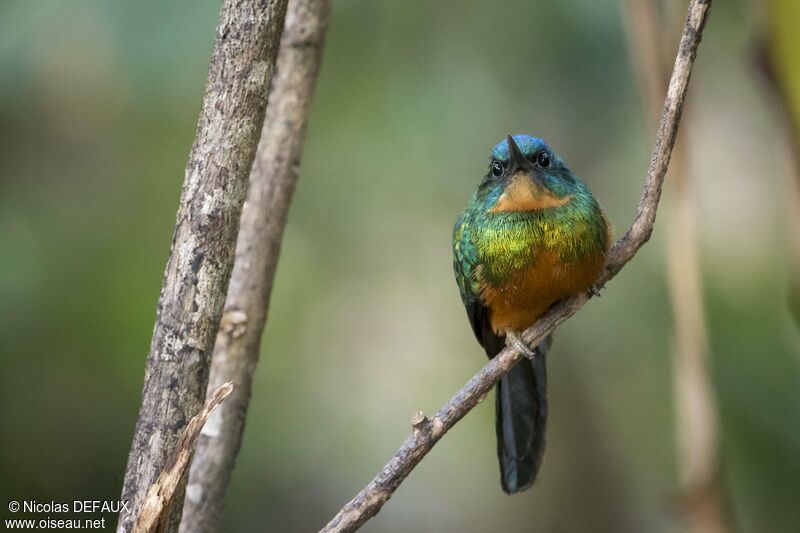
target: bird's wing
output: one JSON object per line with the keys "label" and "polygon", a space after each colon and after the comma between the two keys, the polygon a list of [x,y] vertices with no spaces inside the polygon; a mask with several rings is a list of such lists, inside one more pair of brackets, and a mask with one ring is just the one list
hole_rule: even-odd
{"label": "bird's wing", "polygon": [[479,343],[485,347],[487,342],[494,344],[494,338],[489,340],[489,336],[493,337],[489,323],[488,309],[480,299],[480,287],[479,282],[480,268],[477,248],[472,237],[472,219],[466,211],[459,218],[455,223],[453,234],[454,271],[458,287],[473,331]]}

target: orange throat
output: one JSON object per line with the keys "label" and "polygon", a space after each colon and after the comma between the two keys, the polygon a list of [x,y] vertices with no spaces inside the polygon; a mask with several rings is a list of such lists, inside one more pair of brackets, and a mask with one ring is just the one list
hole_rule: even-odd
{"label": "orange throat", "polygon": [[564,206],[573,200],[573,195],[562,197],[555,196],[524,173],[519,172],[512,177],[512,181],[506,188],[490,212],[494,213],[507,212],[521,212],[541,210]]}

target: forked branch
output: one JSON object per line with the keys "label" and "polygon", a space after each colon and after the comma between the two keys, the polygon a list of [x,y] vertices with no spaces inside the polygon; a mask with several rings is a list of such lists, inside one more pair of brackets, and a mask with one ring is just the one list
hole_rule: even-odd
{"label": "forked branch", "polygon": [[[415,416],[413,431],[390,461],[366,487],[340,510],[337,514],[321,531],[326,533],[354,531],[378,512],[401,483],[446,432],[480,402],[502,375],[508,372],[523,356],[513,348],[506,348],[488,363],[430,419]],[[633,224],[610,251],[605,269],[596,284],[601,287],[614,277],[649,239],[654,225],[663,183],[675,141],[691,73],[712,0],[690,0],[685,24],[662,112],[655,145],[645,180],[644,189]],[[557,304],[535,324],[523,333],[523,339],[530,345],[538,344],[559,325],[570,317],[588,301],[589,295],[581,294]]]}

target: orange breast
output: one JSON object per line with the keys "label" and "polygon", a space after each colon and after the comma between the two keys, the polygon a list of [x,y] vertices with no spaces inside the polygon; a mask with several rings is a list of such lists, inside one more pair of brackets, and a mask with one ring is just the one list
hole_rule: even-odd
{"label": "orange breast", "polygon": [[545,251],[537,254],[535,264],[516,273],[505,283],[498,285],[482,284],[481,295],[490,312],[489,317],[492,328],[497,333],[504,333],[508,331],[522,331],[530,326],[556,302],[583,291],[587,291],[598,277],[604,265],[604,254],[599,254],[579,262],[565,263],[554,251]]}

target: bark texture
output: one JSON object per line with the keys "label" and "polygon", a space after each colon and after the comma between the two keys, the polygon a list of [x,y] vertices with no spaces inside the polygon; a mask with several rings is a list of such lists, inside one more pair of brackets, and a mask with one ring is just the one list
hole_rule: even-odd
{"label": "bark texture", "polygon": [[305,131],[322,52],[325,33],[329,19],[330,5],[329,0],[290,0],[260,143],[250,176],[250,183],[242,213],[234,266],[213,358],[208,390],[209,395],[221,384],[230,381],[236,385],[233,394],[214,414],[202,431],[191,467],[180,531],[188,533],[218,531],[226,492],[240,447],[268,306],[288,211],[297,178]]}
{"label": "bark texture", "polygon": [[[212,351],[233,263],[236,238],[248,178],[259,136],[288,0],[225,0],[222,6],[196,137],[187,164],[177,221],[157,309],[157,317],[146,367],[142,400],[125,476],[122,498],[129,501],[131,513],[120,513],[118,531],[130,531],[147,491],[165,467],[186,424],[201,408],[206,392]],[[183,503],[183,492],[180,486],[173,499],[169,530],[176,529]]]}
{"label": "bark texture", "polygon": [[139,514],[133,526],[133,533],[156,533],[168,518],[173,497],[188,466],[196,445],[200,432],[215,409],[233,390],[232,384],[228,382],[212,393],[200,413],[193,417],[182,433],[177,445],[176,453],[154,484],[149,489]]}
{"label": "bark texture", "polygon": [[[355,531],[378,512],[402,482],[445,433],[489,393],[497,380],[514,366],[524,356],[515,349],[508,347],[490,361],[430,419],[416,414],[412,422],[413,431],[390,461],[366,487],[340,510],[337,514],[321,531],[326,533]],[[712,0],[690,0],[688,13],[664,104],[656,141],[645,181],[644,191],[632,226],[610,251],[606,267],[596,286],[601,287],[618,273],[647,241],[652,232],[663,183],[676,137],[691,72]],[[537,345],[559,325],[580,309],[589,300],[589,295],[579,295],[559,303],[521,336],[531,346]]]}

